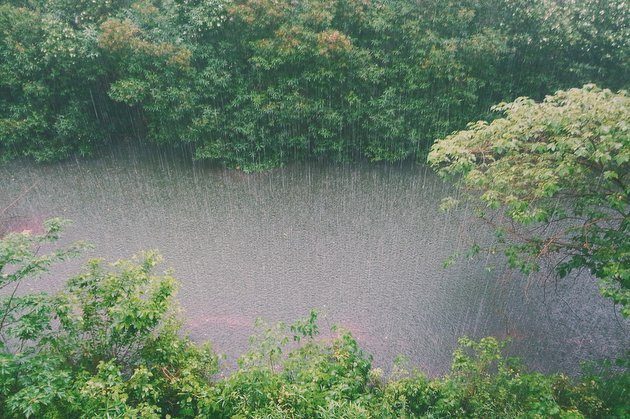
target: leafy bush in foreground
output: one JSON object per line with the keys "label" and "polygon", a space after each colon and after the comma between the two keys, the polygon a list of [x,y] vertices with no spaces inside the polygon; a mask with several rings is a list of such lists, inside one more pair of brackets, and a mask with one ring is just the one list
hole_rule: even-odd
{"label": "leafy bush in foreground", "polygon": [[[318,339],[317,313],[288,327],[282,324],[270,327],[259,321],[260,333],[252,338],[251,350],[241,357],[238,370],[225,377],[218,376],[217,358],[207,345],[198,345],[181,336],[173,294],[177,283],[170,274],[155,274],[159,256],[151,251],[137,258],[107,265],[97,260],[89,262],[83,273],[71,278],[63,291],[55,295],[21,296],[11,292],[0,299],[0,412],[3,417],[46,417],[50,418],[97,417],[254,417],[275,418],[298,417],[345,418],[422,417],[538,417],[627,416],[630,412],[627,402],[630,377],[624,364],[607,370],[595,369],[576,381],[561,374],[545,375],[526,371],[517,360],[503,357],[503,344],[490,337],[477,342],[461,338],[449,375],[430,379],[417,370],[409,371],[399,365],[387,380],[348,332],[338,331],[332,339]],[[75,253],[76,247],[41,256],[36,253],[42,242],[56,239],[60,222],[50,222],[44,234],[11,233],[0,239],[0,287],[15,289],[24,278],[43,273],[52,262]]]}

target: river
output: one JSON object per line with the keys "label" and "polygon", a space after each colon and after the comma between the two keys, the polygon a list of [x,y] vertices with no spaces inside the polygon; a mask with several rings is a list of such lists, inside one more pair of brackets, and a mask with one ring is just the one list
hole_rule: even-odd
{"label": "river", "polygon": [[[458,261],[445,270],[443,263],[452,253],[464,251],[475,240],[490,240],[492,234],[464,208],[448,213],[439,211],[439,200],[454,191],[426,167],[407,163],[394,165],[298,163],[264,173],[248,174],[194,161],[178,153],[126,146],[100,157],[45,165],[17,161],[0,166],[0,209],[32,187],[3,217],[4,229],[36,231],[43,220],[54,215],[73,220],[61,243],[82,239],[96,245],[85,257],[99,256],[112,261],[148,249],[159,249],[166,260],[161,269],[171,268],[181,283],[178,295],[187,332],[197,341],[210,340],[217,351],[226,355],[224,363],[228,368],[246,348],[255,317],[288,322],[306,315],[311,308],[319,308],[323,330],[336,323],[350,330],[375,360],[375,364],[387,369],[397,355],[406,355],[412,364],[433,375],[446,372],[459,335],[511,337],[510,351],[536,370],[575,372],[578,361],[620,354],[628,344],[629,323],[617,317],[611,303],[599,297],[592,279],[584,276],[542,285],[541,278],[508,277],[498,260]],[[28,284],[31,290],[59,290],[63,278],[79,270],[78,261],[56,268],[49,276]]]}

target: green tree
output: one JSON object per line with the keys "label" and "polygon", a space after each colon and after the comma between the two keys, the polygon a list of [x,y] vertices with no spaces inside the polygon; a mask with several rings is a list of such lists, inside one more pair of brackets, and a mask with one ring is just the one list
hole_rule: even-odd
{"label": "green tree", "polygon": [[498,244],[486,250],[495,251],[500,247],[505,253],[511,266],[528,273],[539,268],[542,259],[551,257],[559,275],[563,277],[572,271],[585,268],[599,279],[602,293],[620,305],[624,316],[630,315],[630,206],[629,198],[630,176],[630,99],[624,90],[617,93],[587,85],[582,88],[558,92],[539,103],[527,98],[520,98],[511,103],[497,105],[495,109],[505,115],[489,123],[482,121],[470,124],[467,130],[457,132],[435,143],[428,160],[443,176],[454,178],[473,201],[481,203],[478,214],[497,228]]}
{"label": "green tree", "polygon": [[103,145],[133,139],[173,146],[186,145],[197,159],[209,159],[246,170],[260,170],[303,158],[324,158],[339,161],[358,159],[392,162],[424,155],[435,138],[465,127],[467,121],[488,117],[489,105],[524,95],[540,100],[549,91],[592,82],[615,89],[628,87],[629,13],[624,0],[542,1],[516,0],[424,0],[420,6],[415,0],[305,0],[298,3],[288,0],[143,0],[131,1],[11,0],[0,7],[0,158],[27,156],[42,161],[92,153]]}
{"label": "green tree", "polygon": [[75,153],[85,155],[90,153],[96,144],[105,141],[106,134],[94,109],[94,101],[99,95],[96,80],[100,72],[95,63],[93,47],[89,34],[75,31],[71,26],[49,15],[25,8],[17,8],[2,3],[0,12],[0,159],[27,156],[39,161],[60,159]]}
{"label": "green tree", "polygon": [[0,352],[11,352],[28,347],[29,342],[39,337],[48,327],[50,313],[45,303],[46,294],[32,294],[24,295],[19,292],[20,285],[27,279],[33,280],[47,271],[51,265],[77,255],[86,245],[81,243],[43,255],[39,254],[41,247],[57,240],[66,221],[59,219],[52,219],[45,222],[43,234],[34,234],[30,232],[10,233],[0,239],[0,289],[4,293],[0,298]]}

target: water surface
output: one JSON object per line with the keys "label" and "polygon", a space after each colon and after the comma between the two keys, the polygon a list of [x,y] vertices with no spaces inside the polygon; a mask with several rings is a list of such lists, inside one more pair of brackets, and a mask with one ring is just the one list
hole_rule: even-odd
{"label": "water surface", "polygon": [[[0,167],[0,208],[4,208],[24,191],[35,185],[5,216],[4,227],[14,230],[35,229],[46,217],[57,216],[74,220],[63,241],[88,240],[97,246],[89,255],[115,260],[146,249],[159,249],[165,258],[164,270],[170,266],[181,283],[179,294],[187,331],[197,340],[211,340],[216,350],[227,355],[227,365],[245,350],[255,317],[290,321],[317,307],[323,315],[322,328],[336,323],[350,329],[379,365],[387,368],[398,354],[406,355],[413,364],[434,375],[446,371],[459,335],[512,337],[511,350],[535,369],[575,371],[577,361],[619,354],[628,344],[628,322],[617,318],[611,304],[599,297],[591,279],[583,277],[544,287],[535,281],[517,277],[507,281],[501,268],[488,272],[486,260],[462,261],[445,270],[442,262],[455,252],[464,250],[474,241],[491,237],[488,231],[471,217],[465,208],[447,214],[438,210],[440,199],[453,191],[426,167],[408,164],[390,166],[361,164],[345,165],[302,163],[260,174],[248,174],[191,162],[189,158],[167,152],[140,152],[138,147],[128,147],[94,160],[78,160],[49,165],[15,162]],[[59,269],[32,289],[58,290],[62,278],[79,269],[76,262]]]}

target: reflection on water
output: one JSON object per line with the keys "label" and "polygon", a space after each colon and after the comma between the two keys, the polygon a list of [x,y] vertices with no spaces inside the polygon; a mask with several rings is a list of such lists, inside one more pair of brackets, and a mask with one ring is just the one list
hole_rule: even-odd
{"label": "reflection on water", "polygon": [[[43,219],[55,215],[74,220],[63,241],[86,239],[97,246],[90,254],[114,260],[148,248],[158,248],[181,281],[179,296],[189,332],[196,340],[210,340],[218,351],[227,354],[229,363],[245,349],[255,317],[290,321],[317,307],[324,316],[322,328],[335,323],[350,329],[379,365],[388,366],[397,354],[407,355],[413,363],[434,374],[447,369],[456,340],[460,335],[512,337],[514,353],[524,357],[530,366],[543,370],[575,370],[576,361],[619,353],[628,343],[628,322],[616,320],[611,304],[599,297],[591,281],[585,278],[546,288],[501,280],[498,269],[489,273],[485,265],[488,261],[460,262],[445,270],[442,263],[451,254],[490,234],[463,209],[446,215],[438,210],[440,199],[453,191],[425,167],[408,164],[389,166],[357,164],[350,165],[298,164],[260,174],[247,174],[191,162],[188,158],[164,152],[142,152],[130,147],[104,158],[42,166],[17,161],[0,167],[0,209],[7,205],[30,186],[37,185],[7,213],[2,226],[13,230],[37,230]],[[55,271],[52,277],[32,288],[58,289],[61,277],[79,269],[76,262]]]}

